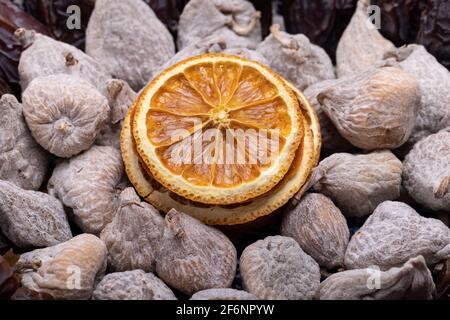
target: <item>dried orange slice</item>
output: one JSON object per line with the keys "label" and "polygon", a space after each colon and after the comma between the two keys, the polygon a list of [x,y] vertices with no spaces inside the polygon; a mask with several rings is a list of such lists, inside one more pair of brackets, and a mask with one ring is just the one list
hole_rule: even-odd
{"label": "dried orange slice", "polygon": [[283,179],[290,167],[303,136],[302,116],[297,99],[282,78],[266,67],[256,62],[233,56],[218,54],[207,54],[185,60],[164,71],[143,90],[136,104],[132,124],[133,136],[138,153],[145,167],[158,182],[169,190],[187,199],[201,203],[225,205],[243,202],[268,192]]}
{"label": "dried orange slice", "polygon": [[320,130],[316,114],[301,92],[295,89],[302,110],[305,133],[300,146],[297,151],[295,158],[288,172],[280,183],[276,185],[273,189],[265,194],[242,203],[231,205],[210,205],[188,200],[172,192],[161,185],[148,173],[137,152],[132,134],[131,121],[134,111],[132,106],[124,122],[121,136],[121,148],[127,174],[139,194],[147,201],[160,210],[166,212],[173,208],[186,213],[209,224],[216,225],[232,225],[243,224],[269,214],[288,202],[294,195],[299,198],[305,191],[306,182],[313,168],[318,162],[320,150]]}

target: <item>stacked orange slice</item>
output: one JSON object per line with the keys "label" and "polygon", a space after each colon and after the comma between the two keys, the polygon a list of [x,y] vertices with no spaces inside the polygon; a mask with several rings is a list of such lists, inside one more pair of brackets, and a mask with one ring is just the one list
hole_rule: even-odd
{"label": "stacked orange slice", "polygon": [[207,54],[184,60],[164,71],[143,90],[126,117],[121,136],[121,148],[127,174],[139,194],[158,209],[166,212],[173,208],[187,213],[209,224],[222,225],[242,224],[271,213],[289,201],[292,197],[300,195],[313,167],[317,164],[320,147],[320,132],[316,116],[301,92],[272,71],[259,63],[233,56],[218,54]]}

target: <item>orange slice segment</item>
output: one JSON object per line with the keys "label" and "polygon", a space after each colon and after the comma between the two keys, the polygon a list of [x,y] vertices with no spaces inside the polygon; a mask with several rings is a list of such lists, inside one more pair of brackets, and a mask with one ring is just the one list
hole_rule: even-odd
{"label": "orange slice segment", "polygon": [[188,59],[169,68],[152,81],[142,92],[136,104],[135,114],[132,118],[133,137],[140,157],[151,174],[161,185],[181,196],[200,203],[224,205],[242,202],[266,193],[281,181],[291,165],[303,136],[302,114],[297,99],[281,78],[263,65],[237,57],[218,54],[208,54]]}

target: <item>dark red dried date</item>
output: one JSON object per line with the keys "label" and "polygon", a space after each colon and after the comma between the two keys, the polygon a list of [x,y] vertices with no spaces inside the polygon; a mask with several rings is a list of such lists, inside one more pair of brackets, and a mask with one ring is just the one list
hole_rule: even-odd
{"label": "dark red dried date", "polygon": [[17,278],[15,277],[12,269],[9,264],[7,260],[0,256],[0,300],[9,299],[17,289],[19,285]]}

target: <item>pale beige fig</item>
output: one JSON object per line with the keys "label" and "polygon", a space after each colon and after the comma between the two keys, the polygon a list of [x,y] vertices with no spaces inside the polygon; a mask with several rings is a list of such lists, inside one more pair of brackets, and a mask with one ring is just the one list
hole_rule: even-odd
{"label": "pale beige fig", "polygon": [[29,190],[38,190],[43,183],[48,167],[49,162],[48,155],[44,150],[33,138],[26,124],[22,111],[22,106],[15,97],[9,94],[4,94],[0,100],[0,179],[11,182],[22,188]]}
{"label": "pale beige fig", "polygon": [[52,246],[70,239],[72,235],[68,221],[62,204],[56,199],[42,192],[24,190],[11,183],[0,180],[0,228],[5,235],[17,246],[23,248],[31,248]]}
{"label": "pale beige fig", "polygon": [[416,125],[410,138],[410,142],[414,143],[427,136],[445,128],[450,126],[450,72],[442,65],[421,45],[412,44],[397,49],[384,55],[387,60],[393,59],[398,62],[401,68],[415,77],[419,83],[420,89],[421,101],[416,121]]}
{"label": "pale beige fig", "polygon": [[441,131],[435,134],[431,135],[415,144],[413,148],[405,158],[403,165],[403,184],[411,197],[428,208],[434,210],[441,210],[450,212],[450,126],[449,129]]}
{"label": "pale beige fig", "polygon": [[253,50],[261,39],[260,12],[256,11],[253,6],[249,1],[241,0],[191,0],[186,5],[180,17],[178,29],[178,34],[177,45],[180,50],[191,44],[211,35],[219,35],[234,43],[234,47],[246,47]]}
{"label": "pale beige fig", "polygon": [[379,205],[373,213],[350,240],[345,256],[345,266],[350,269],[358,269],[376,265],[382,270],[400,266],[408,260],[419,255],[424,257],[428,266],[450,257],[450,229],[439,220],[420,216],[415,210],[406,204],[399,202],[386,201]]}
{"label": "pale beige fig", "polygon": [[344,32],[338,44],[336,54],[336,69],[338,77],[360,73],[372,68],[377,63],[382,60],[385,53],[396,48],[393,44],[382,36],[376,27],[372,22],[369,16],[371,14],[369,6],[369,0],[359,0],[357,6],[357,8],[350,22]]}
{"label": "pale beige fig", "polygon": [[141,0],[97,0],[86,31],[86,52],[95,59],[111,74],[116,78],[124,80],[135,90],[139,90],[146,85],[156,70],[175,54],[175,45],[171,34],[163,24],[156,16],[150,7]]}
{"label": "pale beige fig", "polygon": [[208,289],[200,291],[194,294],[189,300],[219,300],[223,301],[232,300],[258,300],[258,298],[254,295],[245,291],[228,288],[217,288],[213,289]]}
{"label": "pale beige fig", "polygon": [[385,271],[381,271],[375,267],[343,271],[332,275],[322,282],[318,294],[319,300],[431,300],[435,294],[435,285],[430,271],[427,267],[425,260],[422,256],[409,259],[402,267],[395,267]]}
{"label": "pale beige fig", "polygon": [[262,42],[258,45],[257,50],[260,53],[267,59],[270,67],[295,85],[298,89],[303,90],[309,86],[318,82],[329,79],[335,79],[334,67],[331,60],[327,54],[322,48],[311,43],[307,37],[303,34],[291,35],[280,30],[278,25],[271,26],[271,34]]}
{"label": "pale beige fig", "polygon": [[98,135],[95,144],[102,146],[113,146],[118,149],[120,149],[120,134],[124,120],[129,108],[133,104],[137,97],[137,95],[124,80],[112,79],[106,82],[106,89],[109,107],[110,107],[110,115],[107,124],[102,129]]}
{"label": "pale beige fig", "polygon": [[172,209],[165,217],[165,228],[156,260],[156,271],[158,275],[164,282],[186,294],[190,295],[201,290],[213,288],[223,288],[230,287],[234,278],[237,264],[237,255],[235,247],[223,233],[212,227],[208,226],[184,213]]}
{"label": "pale beige fig", "polygon": [[94,142],[101,129],[106,123],[110,109],[106,98],[94,87],[83,79],[73,76],[60,74],[35,78],[23,93],[23,114],[33,136],[40,145],[51,153],[59,157],[68,158],[90,148]]}
{"label": "pale beige fig", "polygon": [[255,50],[244,48],[228,48],[222,51],[223,55],[224,54],[234,55],[250,60],[256,61],[262,64],[269,66],[269,64],[267,60],[264,56],[257,51]]}
{"label": "pale beige fig", "polygon": [[385,66],[379,68],[375,68],[357,75],[345,77],[335,80],[333,84],[323,89],[317,96],[317,100],[321,108],[333,123],[340,134],[353,145],[362,149],[370,150],[379,149],[393,149],[399,147],[408,140],[414,127],[420,100],[420,93],[418,81],[408,73],[396,67]]}
{"label": "pale beige fig", "polygon": [[377,205],[387,200],[396,200],[400,195],[402,168],[402,163],[389,151],[377,151],[367,154],[360,154],[354,155],[346,153],[339,153],[331,155],[320,162],[318,167],[315,168],[310,183],[315,191],[322,193],[327,196],[333,201],[346,217],[362,217],[371,214]]}
{"label": "pale beige fig", "polygon": [[84,232],[88,233],[99,234],[107,224],[111,222],[120,204],[119,197],[120,193],[129,183],[125,180],[123,164],[119,151],[112,147],[93,146],[91,149],[75,157],[66,160],[57,165],[48,183],[48,188],[49,194],[54,196],[60,200],[64,205],[72,210],[73,220]]}
{"label": "pale beige fig", "polygon": [[341,136],[332,122],[323,110],[316,97],[324,90],[335,85],[333,80],[325,80],[310,86],[304,91],[304,94],[307,99],[316,112],[320,125],[322,148],[321,153],[324,155],[329,155],[335,153],[351,151],[354,147],[351,143]]}
{"label": "pale beige fig", "polygon": [[22,286],[32,291],[48,294],[55,299],[80,300],[85,300],[90,299],[96,284],[103,276],[106,268],[106,259],[107,251],[105,246],[101,240],[93,235],[85,234],[81,234],[68,241],[48,248],[35,250],[21,255],[15,267],[16,271],[20,277]]}
{"label": "pale beige fig", "polygon": [[149,204],[142,202],[136,193],[133,188],[128,188],[121,192],[118,208],[111,223],[106,226],[100,236],[108,248],[108,267],[114,271],[125,271],[137,269],[141,269],[148,272],[155,270],[155,264],[156,252],[160,245],[164,224],[164,220],[158,211]]}
{"label": "pale beige fig", "polygon": [[285,212],[282,220],[281,235],[294,238],[302,249],[309,255],[322,267],[329,269],[343,266],[345,252],[349,239],[349,230],[345,219],[341,212],[330,199],[321,194],[315,193],[310,193],[305,195],[293,209]]}
{"label": "pale beige fig", "polygon": [[82,51],[68,44],[61,42],[55,40],[42,34],[36,33],[32,30],[18,29],[15,34],[25,49],[21,55],[18,69],[19,71],[22,92],[26,89],[31,81],[38,77],[60,74],[67,74],[77,76],[87,81],[103,93],[105,82],[112,77],[99,63]]}
{"label": "pale beige fig", "polygon": [[294,239],[288,237],[278,236],[269,236],[250,245],[243,252],[240,259],[240,271],[244,289],[261,299],[276,300],[305,300],[312,299],[315,295],[320,283],[320,272],[319,265],[310,256],[305,253]]}
{"label": "pale beige fig", "polygon": [[176,300],[175,296],[169,287],[152,273],[147,273],[142,270],[134,270],[131,271],[112,273],[105,276],[100,282],[95,289],[92,296],[93,300]]}

